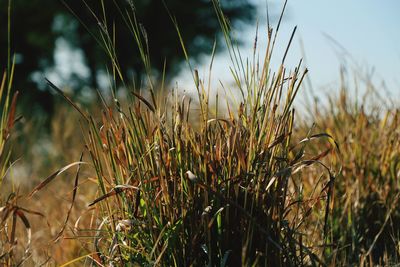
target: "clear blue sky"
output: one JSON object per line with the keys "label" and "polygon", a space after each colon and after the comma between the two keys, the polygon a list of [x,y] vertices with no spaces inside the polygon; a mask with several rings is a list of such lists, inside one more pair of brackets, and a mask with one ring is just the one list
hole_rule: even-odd
{"label": "clear blue sky", "polygon": [[[400,0],[337,0],[333,1],[321,0],[289,0],[285,19],[281,30],[275,55],[278,61],[282,56],[293,27],[297,25],[297,33],[287,60],[287,67],[295,66],[299,59],[305,56],[306,63],[314,89],[325,93],[334,88],[338,88],[339,69],[340,65],[346,63],[350,74],[354,68],[361,69],[364,74],[374,72],[372,76],[374,83],[379,85],[383,79],[388,89],[394,95],[399,96],[400,88]],[[218,77],[228,82],[230,77],[226,67],[228,57],[222,52],[217,58],[214,70],[214,78]],[[241,53],[250,57],[255,35],[255,25],[250,25],[240,35],[245,43]],[[259,6],[258,13],[260,28],[259,40],[261,47],[264,43],[261,30],[266,28],[266,15],[265,0],[252,0]],[[269,6],[275,16],[279,13],[284,1],[269,1]],[[199,67],[200,71],[207,71],[208,59],[203,67]],[[301,52],[300,39],[303,43],[305,55]],[[180,78],[187,79],[184,74]],[[182,83],[178,77],[177,82]]]}
{"label": "clear blue sky", "polygon": [[[307,64],[310,70],[310,76],[316,85],[320,86],[338,79],[338,67],[343,61],[343,56],[350,67],[364,68],[364,71],[375,68],[374,76],[376,81],[384,79],[391,91],[399,92],[400,84],[400,1],[396,0],[339,0],[333,1],[311,0],[289,0],[288,4],[289,10],[286,25],[298,25],[298,37],[303,40]],[[330,36],[344,48],[350,55],[343,54],[343,50],[336,46],[333,41],[328,38],[326,34]],[[272,1],[277,6],[283,1]],[[296,44],[299,48],[299,38]]]}

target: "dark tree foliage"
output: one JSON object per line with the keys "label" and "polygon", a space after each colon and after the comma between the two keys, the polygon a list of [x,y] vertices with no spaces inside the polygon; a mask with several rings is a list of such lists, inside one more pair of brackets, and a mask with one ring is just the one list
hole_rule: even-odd
{"label": "dark tree foliage", "polygon": [[[15,53],[16,72],[14,80],[14,88],[21,91],[22,98],[19,102],[21,106],[29,107],[29,109],[39,106],[46,111],[51,111],[52,103],[51,95],[47,92],[38,90],[38,85],[33,80],[31,74],[37,71],[42,71],[53,64],[53,53],[57,36],[52,32],[52,23],[55,11],[61,7],[55,1],[49,0],[33,0],[27,1],[19,0],[11,1],[11,58]],[[0,71],[3,72],[8,66],[8,3],[8,1],[0,1]],[[41,105],[30,105],[34,103],[38,103]]]}
{"label": "dark tree foliage", "polygon": [[[181,49],[180,42],[170,16],[175,17],[191,59],[198,59],[201,54],[211,52],[214,41],[218,40],[219,30],[219,24],[211,0],[103,0],[67,0],[63,1],[47,0],[12,0],[11,40],[12,52],[17,54],[17,77],[15,85],[30,101],[40,104],[50,111],[52,103],[51,95],[46,91],[38,90],[44,71],[50,69],[54,63],[53,55],[57,38],[63,37],[73,48],[82,50],[85,57],[85,63],[90,72],[88,84],[94,88],[98,87],[96,76],[100,70],[105,70],[109,61],[100,37],[101,27],[107,27],[110,33],[115,34],[115,41],[116,54],[124,76],[137,84],[142,76],[144,70],[133,35],[125,20],[128,13],[132,16],[134,10],[137,20],[144,29],[148,43],[151,65],[155,73],[162,71],[165,61],[167,77],[172,77],[178,72],[184,57]],[[233,24],[240,21],[247,22],[252,20],[254,12],[254,6],[246,0],[221,0],[220,3],[226,15]],[[1,1],[0,6],[0,25],[1,29],[0,42],[0,66],[3,70],[7,63],[7,1]],[[39,79],[33,79],[34,72]]]}

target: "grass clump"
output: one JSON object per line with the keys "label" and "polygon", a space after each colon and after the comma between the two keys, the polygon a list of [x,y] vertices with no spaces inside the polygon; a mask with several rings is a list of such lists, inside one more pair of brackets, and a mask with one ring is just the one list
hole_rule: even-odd
{"label": "grass clump", "polygon": [[[226,113],[218,112],[220,98],[216,96],[216,108],[210,107],[211,84],[200,78],[197,70],[192,69],[179,29],[178,34],[192,73],[198,96],[195,102],[190,96],[176,92],[159,96],[154,92],[149,59],[145,54],[145,33],[139,28],[134,16],[127,16],[148,73],[149,99],[138,92],[132,92],[133,100],[124,106],[114,95],[112,104],[103,103],[103,116],[97,119],[85,113],[55,86],[50,85],[65,97],[82,115],[86,148],[96,175],[95,182],[98,186],[98,198],[90,203],[96,218],[88,229],[80,229],[76,223],[74,232],[78,240],[85,230],[93,239],[92,245],[86,247],[88,254],[68,263],[88,258],[98,264],[151,266],[155,265],[170,266],[250,266],[267,265],[272,266],[322,264],[330,244],[330,213],[335,175],[321,160],[338,148],[331,136],[325,133],[307,134],[299,142],[293,139],[295,121],[293,103],[307,70],[302,70],[301,63],[291,72],[284,67],[286,52],[276,73],[270,70],[270,61],[277,36],[268,25],[268,42],[263,63],[256,60],[256,43],[253,59],[244,63],[231,33],[231,29],[217,1],[213,3],[222,28],[232,62],[230,70],[236,83],[235,87],[241,98],[234,104],[226,102]],[[306,166],[320,171],[317,178],[307,177],[315,182],[311,188],[304,190],[302,173]],[[308,144],[322,138],[327,148],[312,155],[305,153]],[[113,35],[103,28],[101,32],[107,47],[112,47]],[[117,61],[111,53],[114,82],[119,73]],[[318,242],[314,241],[313,231],[318,231]],[[173,20],[178,29],[178,22]]]}
{"label": "grass clump", "polygon": [[[371,85],[361,104],[349,97],[348,88],[344,83],[339,98],[329,98],[329,104],[322,107],[316,104],[307,121],[299,121],[293,105],[307,71],[302,66],[302,60],[292,71],[284,66],[296,28],[294,29],[281,62],[275,71],[271,70],[271,61],[286,3],[274,33],[268,22],[266,35],[267,43],[261,61],[256,37],[253,54],[244,61],[228,23],[217,0],[213,4],[221,27],[231,63],[227,69],[236,83],[219,86],[225,93],[216,92],[211,76],[216,46],[212,52],[208,78],[202,78],[191,62],[177,20],[170,14],[192,75],[196,97],[181,91],[166,92],[162,75],[152,75],[146,32],[137,20],[133,10],[120,13],[135,39],[147,76],[147,81],[138,81],[144,89],[130,91],[116,57],[114,28],[107,28],[106,10],[94,15],[97,20],[103,47],[110,58],[111,102],[99,92],[99,106],[87,113],[49,80],[48,84],[79,112],[84,140],[77,141],[77,129],[72,126],[67,130],[62,123],[66,118],[60,116],[54,120],[53,140],[63,140],[68,144],[55,146],[61,158],[74,158],[84,142],[85,148],[80,160],[56,171],[32,190],[31,197],[71,167],[77,168],[73,188],[68,194],[68,207],[50,215],[53,221],[61,221],[50,241],[58,242],[59,248],[75,240],[68,253],[56,251],[55,261],[63,261],[72,253],[76,256],[61,266],[76,264],[111,266],[243,266],[389,265],[399,261],[399,235],[400,215],[397,207],[399,199],[400,135],[399,131],[400,115],[398,110],[376,102],[377,91]],[[26,214],[44,215],[20,206],[24,199],[13,187],[12,193],[0,201],[0,264],[8,266],[26,263],[32,258],[31,225]],[[0,89],[1,114],[0,125],[0,185],[10,166],[9,137],[15,121],[16,97],[10,97],[14,66],[9,63],[9,70],[4,74]],[[91,202],[79,216],[72,209],[89,198]],[[122,100],[116,96],[118,86],[126,87],[129,98]],[[92,184],[86,182],[95,183],[96,195],[92,197],[93,190],[86,189]],[[65,189],[58,191],[58,200],[64,198]],[[44,264],[52,259],[46,254]],[[43,202],[50,206],[48,197]]]}

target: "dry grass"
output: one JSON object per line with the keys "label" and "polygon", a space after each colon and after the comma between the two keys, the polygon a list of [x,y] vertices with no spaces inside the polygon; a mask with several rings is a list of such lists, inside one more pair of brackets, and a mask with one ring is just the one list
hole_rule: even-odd
{"label": "dry grass", "polygon": [[340,144],[342,159],[342,171],[336,180],[335,195],[332,229],[332,239],[336,246],[332,253],[332,260],[343,265],[352,264],[363,265],[389,265],[399,262],[400,215],[398,210],[400,169],[400,116],[399,109],[394,106],[388,105],[386,99],[380,97],[378,88],[377,90],[367,78],[366,87],[366,93],[358,100],[349,97],[350,86],[343,81],[339,96],[329,96],[329,106],[315,106],[313,114],[317,129],[331,133]]}
{"label": "dry grass", "polygon": [[[192,118],[191,97],[172,95],[170,99],[157,97],[153,89],[152,75],[148,72],[150,95],[148,99],[133,91],[134,100],[125,107],[115,99],[109,106],[103,102],[103,115],[98,121],[78,107],[54,85],[49,83],[59,93],[82,115],[82,125],[87,151],[91,160],[91,166],[96,172],[99,197],[90,204],[96,210],[97,218],[90,226],[94,242],[88,249],[88,259],[101,264],[173,265],[177,266],[200,265],[232,265],[240,262],[244,265],[289,265],[322,264],[328,243],[330,205],[334,181],[334,172],[320,161],[338,148],[330,135],[323,133],[304,135],[304,139],[296,143],[292,141],[294,118],[293,102],[307,70],[301,71],[301,61],[294,71],[287,71],[284,66],[285,55],[277,72],[271,73],[269,65],[276,36],[270,28],[268,37],[269,43],[263,62],[249,61],[245,69],[235,43],[230,34],[230,28],[218,5],[214,2],[232,61],[231,70],[236,81],[236,88],[241,96],[237,106],[231,104],[227,106],[228,114],[213,113],[209,106],[210,90],[209,83],[200,79],[197,70],[193,70],[193,77],[198,96],[196,103],[197,114]],[[304,193],[300,174],[304,168],[315,165],[323,173],[310,192]],[[304,150],[312,142],[322,137],[329,148],[313,155],[305,155]],[[305,237],[309,233],[308,224],[311,217],[315,218],[315,229],[323,233],[317,246]],[[145,51],[144,37],[138,27],[134,17],[127,16],[141,52]],[[107,45],[112,46],[112,34],[103,29],[103,35]],[[113,73],[119,73],[117,62],[113,57]],[[143,55],[144,65],[148,66],[148,58]],[[183,51],[190,61],[181,38]],[[197,124],[189,120],[196,117]],[[79,227],[75,233],[79,239]]]}
{"label": "dry grass", "polygon": [[[339,98],[330,97],[329,105],[309,107],[312,115],[305,121],[297,120],[293,104],[307,71],[300,63],[291,71],[285,68],[285,53],[281,64],[275,72],[270,69],[270,62],[277,35],[268,24],[268,44],[260,63],[256,41],[253,55],[243,61],[228,24],[216,0],[214,6],[222,28],[231,61],[230,71],[235,81],[234,86],[222,85],[226,96],[213,95],[210,81],[202,77],[191,65],[177,23],[173,18],[192,75],[197,97],[174,91],[156,91],[156,85],[164,82],[154,81],[146,52],[146,38],[134,15],[127,11],[126,18],[135,37],[148,73],[144,91],[129,92],[131,100],[121,101],[115,96],[116,88],[111,88],[112,101],[101,100],[89,111],[83,109],[53,83],[48,83],[70,106],[61,105],[53,120],[50,138],[51,152],[42,157],[26,156],[32,160],[32,173],[46,173],[47,178],[38,182],[34,174],[36,188],[30,184],[23,186],[20,194],[4,195],[1,200],[0,263],[7,266],[48,264],[115,266],[245,266],[388,265],[399,261],[399,214],[397,208],[399,195],[400,155],[399,111],[367,100],[377,91],[369,91],[361,105],[349,97],[344,83]],[[112,84],[125,83],[113,52],[113,34],[101,27],[101,35],[111,59]],[[1,119],[1,133],[6,137],[11,130],[15,115],[15,101],[10,101],[8,92]],[[8,149],[4,149],[7,138],[1,138],[2,175],[9,166]],[[16,192],[10,175],[7,191]],[[1,88],[11,88],[11,79],[6,79]],[[19,153],[31,155],[19,146]],[[28,122],[25,132],[32,132]],[[31,243],[30,232],[33,227],[34,235]],[[26,146],[36,142],[27,140]],[[227,101],[234,96],[236,101]]]}

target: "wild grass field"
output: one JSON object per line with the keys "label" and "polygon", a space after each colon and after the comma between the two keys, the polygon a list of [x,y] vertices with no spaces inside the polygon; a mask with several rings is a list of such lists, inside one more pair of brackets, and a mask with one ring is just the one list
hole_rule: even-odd
{"label": "wild grass field", "polygon": [[[260,31],[255,41],[253,55],[242,55],[223,11],[216,0],[213,4],[231,61],[225,70],[231,73],[235,84],[224,84],[218,94],[212,86],[214,50],[210,59],[209,73],[200,73],[191,62],[177,21],[170,15],[192,76],[195,93],[191,94],[169,88],[162,78],[153,76],[147,51],[146,36],[132,10],[123,14],[136,40],[147,74],[140,90],[130,90],[114,52],[113,29],[99,27],[111,62],[109,68],[110,89],[108,93],[98,92],[97,102],[85,107],[63,88],[48,79],[47,84],[59,97],[48,134],[40,130],[40,118],[28,122],[18,115],[18,94],[13,87],[14,64],[12,56],[2,78],[0,97],[2,110],[0,124],[1,185],[0,212],[0,265],[6,266],[396,266],[400,261],[400,212],[398,208],[400,192],[400,115],[398,107],[387,103],[378,88],[369,83],[365,95],[351,98],[353,87],[343,78],[340,87],[323,102],[300,107],[295,104],[308,70],[300,59],[298,65],[286,67],[285,62],[296,28],[293,32],[280,65],[272,70],[271,58],[275,47],[282,44],[279,39],[279,29],[284,9],[276,26],[266,25],[267,32]],[[267,38],[267,47],[262,50],[258,47],[257,38]],[[116,89],[125,86],[127,97],[119,98]],[[29,181],[21,181],[20,176],[29,177]]]}

